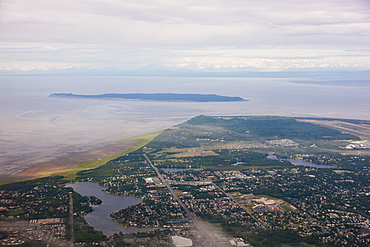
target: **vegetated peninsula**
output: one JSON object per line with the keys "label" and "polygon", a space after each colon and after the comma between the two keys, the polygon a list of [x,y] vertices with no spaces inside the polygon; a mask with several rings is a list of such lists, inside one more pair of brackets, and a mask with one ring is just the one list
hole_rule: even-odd
{"label": "vegetated peninsula", "polygon": [[[21,246],[70,246],[72,240],[79,246],[158,246],[167,247],[174,246],[173,235],[197,243],[189,246],[206,246],[221,247],[243,246],[266,247],[300,246],[335,247],[346,246],[369,247],[370,240],[370,124],[368,120],[267,116],[207,116],[201,115],[166,130],[141,138],[137,147],[104,160],[103,165],[88,170],[86,162],[79,168],[72,167],[63,175],[0,185],[0,244],[17,243]],[[75,182],[92,182],[105,187],[104,192],[114,195],[140,197],[142,202],[127,207],[118,202],[111,203],[123,208],[109,214],[97,213],[90,227],[83,216],[101,207],[107,207],[104,198],[80,195],[64,183]],[[130,227],[150,232],[130,233],[118,233],[121,229],[130,231]],[[101,187],[85,183],[84,187],[94,186],[89,191],[101,193]],[[106,228],[118,232],[108,236],[99,230]],[[72,213],[68,206],[73,201],[73,221],[69,221]],[[103,222],[119,223],[124,229]],[[72,237],[68,228],[72,222],[73,226]]]}
{"label": "vegetated peninsula", "polygon": [[188,94],[166,93],[155,93],[151,94],[141,93],[129,93],[127,94],[113,93],[94,95],[81,95],[69,93],[55,93],[48,96],[51,97],[76,98],[95,99],[113,99],[136,100],[140,100],[163,101],[174,101],[197,102],[225,102],[240,101],[244,101],[245,99],[238,97],[224,96],[213,94]]}

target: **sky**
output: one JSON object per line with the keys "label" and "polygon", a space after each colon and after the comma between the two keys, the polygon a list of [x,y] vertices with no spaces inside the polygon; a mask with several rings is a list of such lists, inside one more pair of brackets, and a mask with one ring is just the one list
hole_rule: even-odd
{"label": "sky", "polygon": [[223,71],[243,70],[250,71],[329,70],[370,70],[370,0],[226,0],[52,0],[0,0],[0,73],[20,71],[111,70],[123,71],[132,70],[172,70],[181,69]]}

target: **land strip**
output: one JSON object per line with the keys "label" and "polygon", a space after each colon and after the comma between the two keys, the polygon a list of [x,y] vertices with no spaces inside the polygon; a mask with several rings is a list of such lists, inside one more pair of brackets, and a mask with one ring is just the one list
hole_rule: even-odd
{"label": "land strip", "polygon": [[[125,227],[151,227],[159,230],[140,237],[143,246],[173,246],[168,236],[183,236],[194,241],[196,246],[220,245],[222,240],[222,246],[249,246],[248,242],[257,247],[272,246],[370,246],[369,212],[370,184],[369,174],[370,155],[360,155],[359,150],[364,149],[365,140],[330,127],[283,117],[212,117],[200,116],[174,128],[165,131],[150,143],[132,153],[117,158],[96,169],[81,171],[76,180],[95,182],[105,187],[105,192],[117,195],[139,196],[143,198],[142,203],[125,208],[109,215]],[[68,197],[59,198],[51,208],[49,201],[43,203],[46,207],[40,208],[39,199],[50,200],[54,198],[43,194],[67,189],[53,184],[48,180],[54,179],[63,186],[62,177],[41,179],[30,184],[19,183],[28,190],[21,193],[10,186],[3,186],[1,206],[5,210],[1,216],[5,219],[36,217],[39,213],[56,216],[54,210],[59,210],[58,217],[68,217],[66,207],[58,206],[61,199],[66,206]],[[266,158],[268,154],[307,161],[308,166],[294,166],[286,161],[273,160]],[[112,237],[112,241],[118,243],[137,242],[136,235],[130,241],[123,235],[117,234]],[[208,228],[209,224],[218,228],[222,228],[230,238],[225,237]],[[156,245],[150,241],[149,236],[158,238],[156,242],[167,243],[167,245]],[[368,123],[361,120],[347,120],[365,127]],[[336,166],[334,168],[322,168],[310,167],[315,164]],[[193,225],[192,215],[201,226]],[[74,200],[77,208],[79,198],[75,194]],[[214,152],[204,156],[206,150]],[[76,231],[75,239],[78,243],[78,236]],[[348,154],[341,154],[345,149]],[[185,153],[192,155],[175,155]],[[336,119],[326,121],[341,121]],[[86,202],[95,198],[88,198]]]}
{"label": "land strip", "polygon": [[340,121],[334,121],[316,120],[305,120],[303,121],[307,122],[320,125],[328,126],[332,128],[339,129],[347,132],[351,134],[358,135],[362,137],[366,137],[369,138],[370,136],[370,127],[364,126],[358,124],[354,124]]}

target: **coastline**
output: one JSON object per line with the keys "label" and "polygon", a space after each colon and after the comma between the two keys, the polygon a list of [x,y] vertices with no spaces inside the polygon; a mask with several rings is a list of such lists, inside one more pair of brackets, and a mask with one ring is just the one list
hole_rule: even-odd
{"label": "coastline", "polygon": [[66,176],[66,179],[73,179],[78,171],[86,170],[98,167],[113,159],[131,152],[144,146],[156,137],[156,136],[163,131],[158,131],[143,135],[108,143],[93,147],[87,151],[66,153],[65,155],[54,158],[47,162],[40,162],[10,177],[0,177],[0,184],[20,181],[56,175],[61,175]]}

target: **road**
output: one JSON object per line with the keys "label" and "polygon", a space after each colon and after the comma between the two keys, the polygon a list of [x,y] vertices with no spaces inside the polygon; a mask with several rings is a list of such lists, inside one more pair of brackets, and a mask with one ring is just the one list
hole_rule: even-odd
{"label": "road", "polygon": [[69,204],[70,214],[69,218],[70,228],[70,246],[73,247],[74,245],[74,240],[73,223],[73,201],[72,192],[69,192]]}
{"label": "road", "polygon": [[264,230],[265,228],[266,230],[267,224],[259,219],[249,212],[248,211],[246,207],[245,207],[237,201],[235,199],[233,196],[226,192],[219,186],[213,183],[212,183],[215,188],[216,188],[223,192],[229,199],[233,201],[235,205],[236,205],[245,211],[257,222],[258,222],[259,226],[263,228]]}
{"label": "road", "polygon": [[159,171],[157,167],[154,166],[149,158],[146,154],[143,154],[143,155],[150,165],[155,171],[156,172],[158,177],[161,181],[167,188],[174,198],[184,210],[193,223],[199,234],[205,238],[209,245],[207,246],[219,247],[223,247],[218,243],[217,242],[217,238],[212,234],[204,229],[198,220],[194,215],[181,200],[176,194],[170,186],[167,181]]}

